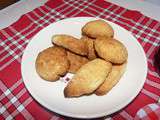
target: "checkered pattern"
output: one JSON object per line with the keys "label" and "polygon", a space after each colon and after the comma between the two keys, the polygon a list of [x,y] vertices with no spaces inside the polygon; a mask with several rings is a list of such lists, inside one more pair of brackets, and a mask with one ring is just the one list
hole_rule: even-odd
{"label": "checkered pattern", "polygon": [[24,15],[16,22],[4,29],[0,30],[0,120],[7,119],[9,120],[14,119],[38,119],[36,120],[50,119],[54,120],[65,119],[65,118],[46,109],[36,102],[30,95],[26,89],[24,85],[22,80],[20,67],[21,65],[21,58],[24,50],[26,46],[34,35],[39,31],[50,24],[56,21],[66,18],[71,17],[86,16],[99,17],[108,20],[117,24],[121,26],[131,32],[137,39],[144,49],[147,57],[148,63],[148,72],[146,81],[144,86],[140,93],[135,100],[122,110],[110,116],[112,119],[119,120],[132,120],[135,116],[138,110],[148,104],[155,102],[157,102],[160,95],[160,76],[159,76],[153,59],[158,47],[160,40],[160,23],[157,21],[145,16],[137,11],[132,11],[102,0],[50,0],[43,5]]}
{"label": "checkered pattern", "polygon": [[136,116],[135,119],[136,120],[159,120],[160,118],[160,105],[158,104],[151,104],[147,105],[138,111]]}

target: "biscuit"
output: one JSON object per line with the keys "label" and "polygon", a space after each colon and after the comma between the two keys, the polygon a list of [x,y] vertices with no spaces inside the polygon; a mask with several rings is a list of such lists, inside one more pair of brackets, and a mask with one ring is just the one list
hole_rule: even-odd
{"label": "biscuit", "polygon": [[67,59],[69,60],[70,66],[68,72],[73,73],[75,73],[81,66],[85,64],[89,61],[86,57],[75,54],[69,51],[67,51]]}
{"label": "biscuit", "polygon": [[83,56],[87,55],[87,49],[85,44],[84,41],[82,41],[69,35],[60,34],[58,35],[54,35],[52,38],[52,43],[53,43],[57,45],[65,48],[73,52],[74,53],[81,55],[85,55]]}
{"label": "biscuit", "polygon": [[89,60],[93,60],[93,59],[97,58],[96,52],[94,48],[94,39],[89,38],[86,36],[84,36],[80,39],[83,40],[84,40],[87,46],[87,52],[88,50],[87,55],[87,56]]}
{"label": "biscuit", "polygon": [[55,47],[50,47],[46,49],[39,53],[36,59],[36,63],[35,64],[36,70],[39,76],[45,80],[50,81],[55,81],[57,80],[66,73],[69,67],[69,62],[68,62],[66,53],[65,49],[64,49],[60,47],[54,46]]}
{"label": "biscuit", "polygon": [[124,63],[120,65],[114,65],[113,64],[112,69],[108,76],[104,82],[95,92],[96,95],[105,95],[107,93],[117,84],[124,73],[126,68],[127,62]]}
{"label": "biscuit", "polygon": [[119,41],[112,38],[99,37],[101,38],[97,38],[94,43],[95,43],[95,47],[96,51],[99,56],[107,61],[109,61],[116,64],[120,64],[124,63],[127,59],[128,57],[128,53],[126,47]]}
{"label": "biscuit", "polygon": [[95,21],[91,21],[85,24],[82,29],[82,34],[85,35],[86,35],[92,38],[102,37],[103,36],[108,37],[112,37],[114,36],[114,32],[112,27],[106,22],[102,20],[93,20]]}
{"label": "biscuit", "polygon": [[90,61],[84,65],[77,71],[75,75],[69,82],[66,87],[65,86],[64,93],[65,97],[77,97],[83,95],[87,95],[93,93],[104,81],[110,71],[112,67],[112,65],[111,63],[104,60],[102,60],[97,58],[91,61]]}

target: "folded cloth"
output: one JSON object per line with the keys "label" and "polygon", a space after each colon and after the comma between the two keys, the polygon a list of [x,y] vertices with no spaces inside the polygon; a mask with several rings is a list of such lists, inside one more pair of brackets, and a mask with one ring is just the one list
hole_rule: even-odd
{"label": "folded cloth", "polygon": [[0,119],[36,119],[40,120],[47,119],[67,119],[59,115],[50,111],[43,107],[34,100],[24,86],[21,74],[21,58],[26,46],[34,35],[45,27],[54,22],[65,18],[74,17],[84,16],[99,17],[108,20],[117,24],[131,32],[133,36],[137,38],[138,41],[142,46],[146,54],[148,63],[148,72],[146,80],[143,88],[139,94],[134,100],[134,101],[124,108],[118,112],[111,115],[112,119],[119,120],[127,119],[128,120],[134,118],[138,110],[148,104],[153,103],[157,101],[160,95],[160,76],[159,76],[155,66],[154,59],[155,52],[157,51],[158,45],[160,41],[160,22],[145,16],[139,12],[126,9],[116,5],[103,0],[49,0],[43,5],[24,15],[16,22],[6,28],[0,30]]}

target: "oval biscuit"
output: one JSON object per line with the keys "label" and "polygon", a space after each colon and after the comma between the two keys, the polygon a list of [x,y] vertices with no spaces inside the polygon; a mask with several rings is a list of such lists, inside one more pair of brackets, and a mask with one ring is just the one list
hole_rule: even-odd
{"label": "oval biscuit", "polygon": [[54,35],[52,38],[52,43],[53,43],[59,46],[66,48],[68,50],[69,50],[74,53],[85,56],[86,54],[87,56],[87,49],[85,43],[85,42],[78,39],[69,35],[61,34],[57,34],[59,35]]}
{"label": "oval biscuit", "polygon": [[114,32],[112,27],[108,23],[103,20],[93,20],[95,21],[91,21],[87,23],[86,23],[82,29],[82,34],[85,35],[86,35],[92,38],[102,37],[103,36],[108,37],[112,37],[114,36]]}
{"label": "oval biscuit", "polygon": [[96,51],[100,57],[115,64],[120,64],[124,63],[127,59],[128,57],[128,53],[126,47],[119,41],[115,39],[111,38],[99,37],[101,38],[97,38],[94,43],[95,43],[95,47]]}
{"label": "oval biscuit", "polygon": [[97,95],[105,95],[107,93],[117,84],[124,73],[126,68],[127,62],[124,63],[120,65],[113,65],[112,68],[111,72],[109,74],[102,85],[95,91],[96,96]]}
{"label": "oval biscuit", "polygon": [[64,93],[65,97],[77,97],[83,95],[87,95],[93,93],[104,81],[111,69],[112,65],[112,64],[103,60],[97,58],[89,62],[84,65],[77,71],[75,75],[70,81],[67,85],[64,90]]}

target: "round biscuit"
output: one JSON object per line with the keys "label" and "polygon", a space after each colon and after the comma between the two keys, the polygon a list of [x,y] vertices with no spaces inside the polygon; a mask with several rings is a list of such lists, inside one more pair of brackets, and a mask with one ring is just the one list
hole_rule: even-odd
{"label": "round biscuit", "polygon": [[65,49],[64,49],[60,47],[54,46],[55,47],[50,47],[44,50],[38,54],[35,65],[36,69],[37,72],[39,76],[45,80],[50,81],[55,81],[59,79],[60,77],[60,76],[64,75],[67,71],[69,67],[69,63],[67,57]]}

